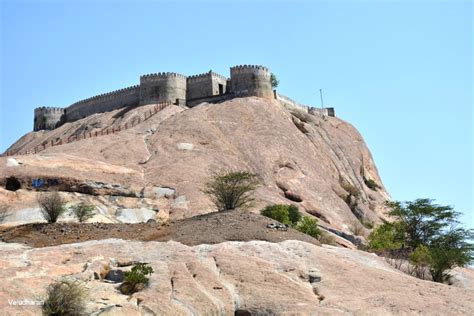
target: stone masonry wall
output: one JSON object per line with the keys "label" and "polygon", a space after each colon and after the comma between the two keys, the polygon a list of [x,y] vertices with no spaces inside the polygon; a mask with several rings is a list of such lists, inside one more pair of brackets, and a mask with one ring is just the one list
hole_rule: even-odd
{"label": "stone masonry wall", "polygon": [[[186,100],[191,100],[205,97],[209,97],[226,93],[227,89],[227,78],[211,71],[210,72],[193,76],[187,77],[187,83]],[[222,85],[220,90],[219,85]]]}
{"label": "stone masonry wall", "polygon": [[271,83],[271,74],[268,68],[262,66],[248,65],[243,65],[239,66],[231,67],[231,90],[235,95],[237,97],[254,96],[268,98],[273,98],[273,93]]}
{"label": "stone masonry wall", "polygon": [[175,101],[178,99],[186,100],[186,76],[175,73],[156,73],[154,74],[144,75],[140,77],[140,89],[139,104],[141,105],[164,102],[167,101]]}
{"label": "stone masonry wall", "polygon": [[64,114],[64,108],[54,107],[39,107],[34,110],[34,126],[33,130],[35,131],[42,130],[47,129],[45,130],[50,130],[55,128],[59,125],[62,118]]}
{"label": "stone masonry wall", "polygon": [[105,112],[128,106],[137,106],[139,102],[139,92],[140,86],[134,86],[103,94],[77,102],[73,104],[65,109],[66,117],[66,122],[76,121],[92,114]]}
{"label": "stone masonry wall", "polygon": [[333,108],[320,109],[301,104],[272,90],[271,83],[271,73],[269,69],[263,66],[253,65],[241,65],[230,68],[230,79],[211,71],[201,74],[188,77],[172,72],[148,74],[140,77],[140,85],[130,87],[92,97],[75,103],[66,108],[35,108],[34,130],[53,129],[64,123],[78,120],[93,114],[105,112],[129,106],[136,106],[170,101],[176,104],[186,105],[191,107],[203,102],[216,103],[235,97],[253,96],[278,99],[286,108],[297,109],[310,113],[331,116],[335,115]]}
{"label": "stone masonry wall", "polygon": [[324,109],[314,107],[307,105],[302,104],[288,97],[278,93],[277,93],[275,89],[274,93],[274,97],[284,106],[288,109],[292,110],[293,109],[299,110],[310,114],[319,115],[323,115],[335,117],[335,113],[334,108],[331,107],[327,108],[322,108]]}

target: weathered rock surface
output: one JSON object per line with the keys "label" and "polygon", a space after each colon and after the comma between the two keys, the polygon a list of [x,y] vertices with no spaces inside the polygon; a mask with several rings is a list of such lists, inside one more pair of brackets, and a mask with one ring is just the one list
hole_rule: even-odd
{"label": "weathered rock surface", "polygon": [[[252,97],[235,99],[219,104],[202,104],[190,109],[171,106],[136,127],[112,135],[83,140],[73,143],[49,148],[35,155],[0,158],[0,186],[6,186],[7,177],[14,177],[21,182],[21,189],[10,195],[0,189],[0,200],[8,199],[15,212],[36,207],[34,195],[27,199],[20,198],[35,190],[31,184],[33,179],[58,180],[58,185],[46,185],[39,189],[56,188],[63,191],[73,192],[77,199],[86,199],[98,205],[102,204],[115,211],[123,207],[115,203],[115,197],[129,197],[141,205],[132,208],[153,210],[155,206],[149,201],[157,201],[159,210],[173,219],[183,218],[213,211],[214,207],[201,189],[213,170],[225,168],[245,169],[257,174],[261,184],[256,193],[255,211],[270,203],[293,203],[308,213],[320,218],[321,224],[352,235],[351,223],[357,222],[355,214],[367,221],[379,222],[385,211],[383,202],[389,198],[379,177],[371,155],[359,133],[349,124],[337,118],[326,118],[288,110],[276,101]],[[11,148],[28,148],[57,137],[70,135],[118,124],[130,119],[146,109],[139,107],[120,115],[120,110],[96,115],[62,126],[56,130],[28,133]],[[350,208],[346,202],[348,185],[356,188],[361,195]],[[363,179],[373,179],[381,188],[375,191],[367,187]],[[117,216],[104,214],[104,220],[117,221]],[[135,218],[149,218],[145,213]]]}
{"label": "weathered rock surface", "polygon": [[[232,315],[237,310],[258,314],[339,315],[401,315],[431,314],[440,315],[468,315],[474,310],[473,289],[445,285],[421,280],[405,275],[389,266],[382,258],[361,251],[332,247],[320,247],[300,241],[285,241],[278,244],[260,241],[242,242],[229,242],[213,245],[186,246],[176,242],[138,242],[110,239],[106,240],[33,249],[17,244],[0,244],[0,276],[2,283],[0,290],[0,309],[7,315],[27,315],[40,314],[39,306],[12,306],[7,303],[9,299],[33,299],[44,294],[45,288],[50,282],[66,277],[83,280],[89,289],[88,312],[104,315]],[[101,280],[107,276],[109,270],[129,270],[131,262],[148,262],[155,270],[148,287],[130,297],[120,294],[117,289],[117,283]]]}

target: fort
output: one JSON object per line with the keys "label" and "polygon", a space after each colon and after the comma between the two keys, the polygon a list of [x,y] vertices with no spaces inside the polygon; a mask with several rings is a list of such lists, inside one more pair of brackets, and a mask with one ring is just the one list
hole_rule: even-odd
{"label": "fort", "polygon": [[230,79],[212,71],[192,76],[187,76],[172,72],[147,74],[140,76],[140,84],[89,98],[77,102],[65,108],[55,107],[39,107],[34,110],[34,131],[55,129],[65,123],[79,120],[93,114],[106,112],[125,107],[135,107],[150,104],[156,104],[170,101],[178,105],[192,107],[204,102],[217,103],[236,97],[242,97],[253,96],[278,99],[282,104],[290,108],[296,108],[311,113],[319,113],[330,116],[334,116],[334,108],[320,109],[300,104],[278,93],[272,89],[270,70],[266,67],[257,65],[238,65],[230,68]]}

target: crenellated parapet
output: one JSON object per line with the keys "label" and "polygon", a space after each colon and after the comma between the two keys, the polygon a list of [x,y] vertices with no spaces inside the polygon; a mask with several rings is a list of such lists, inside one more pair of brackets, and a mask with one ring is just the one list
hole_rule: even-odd
{"label": "crenellated parapet", "polygon": [[159,73],[154,73],[142,75],[140,77],[140,82],[147,81],[161,80],[163,79],[178,78],[185,79],[188,77],[186,76],[178,73],[172,72],[157,72]]}
{"label": "crenellated parapet", "polygon": [[[143,105],[160,103],[169,101],[178,105],[182,104],[191,107],[205,102],[212,103],[218,103],[236,97],[254,96],[272,99],[276,98],[285,106],[291,108],[297,108],[304,111],[317,113],[320,109],[314,109],[308,106],[300,104],[286,97],[273,93],[271,82],[271,73],[268,67],[257,65],[238,65],[230,68],[230,78],[211,71],[191,76],[187,76],[173,72],[163,72],[147,74],[140,76],[140,84],[110,92],[97,95],[74,103],[66,108],[52,107],[40,107],[35,109],[34,130],[53,129],[66,122],[75,121],[96,113],[106,112],[126,107],[133,107]],[[330,116],[335,114],[333,108],[323,109],[324,114]]]}
{"label": "crenellated parapet", "polygon": [[231,75],[232,73],[232,72],[237,73],[258,73],[271,75],[269,68],[266,67],[261,65],[237,65],[230,68],[231,70]]}
{"label": "crenellated parapet", "polygon": [[186,98],[187,77],[181,74],[172,72],[162,72],[160,73],[154,73],[140,76],[140,83],[139,104],[141,105],[164,102],[170,100],[174,102],[177,100],[185,100]]}
{"label": "crenellated parapet", "polygon": [[237,97],[250,96],[255,96],[267,98],[272,98],[273,96],[271,81],[271,72],[267,67],[259,65],[239,65],[230,68],[231,78],[231,90]]}
{"label": "crenellated parapet", "polygon": [[95,113],[105,112],[127,106],[138,105],[139,94],[140,86],[138,85],[133,86],[106,93],[97,95],[96,96],[79,101],[66,108],[66,122],[74,121]]}
{"label": "crenellated parapet", "polygon": [[51,130],[59,126],[60,122],[63,117],[65,112],[65,108],[55,107],[46,107],[42,106],[44,107],[39,107],[34,109],[34,126],[33,131],[46,130]]}
{"label": "crenellated parapet", "polygon": [[229,92],[229,87],[227,84],[228,78],[212,71],[209,72],[191,76],[187,78],[187,89],[186,98],[188,101],[202,98],[223,95]]}
{"label": "crenellated parapet", "polygon": [[104,100],[109,100],[115,98],[120,97],[127,94],[132,94],[138,91],[140,87],[139,85],[135,85],[133,86],[121,89],[106,93],[101,94],[85,99],[79,101],[74,103],[73,105],[79,104],[90,103],[91,101]]}

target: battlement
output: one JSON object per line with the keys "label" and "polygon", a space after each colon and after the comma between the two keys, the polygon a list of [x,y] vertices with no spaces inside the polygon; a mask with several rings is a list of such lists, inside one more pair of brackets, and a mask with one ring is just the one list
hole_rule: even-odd
{"label": "battlement", "polygon": [[145,81],[151,81],[160,79],[177,78],[187,79],[187,76],[177,73],[173,72],[160,72],[158,73],[154,73],[142,75],[140,77],[140,82]]}
{"label": "battlement", "polygon": [[96,101],[102,99],[109,99],[113,98],[129,93],[133,93],[139,90],[140,86],[139,85],[135,85],[129,87],[101,94],[85,99],[79,101],[74,103],[73,105],[77,105],[82,104],[89,103],[92,101]]}
{"label": "battlement", "polygon": [[232,75],[232,73],[236,74],[245,73],[253,73],[266,74],[270,75],[270,71],[267,67],[259,65],[238,65],[230,68]]}
{"label": "battlement", "polygon": [[33,131],[44,130],[50,130],[55,128],[60,125],[61,120],[64,116],[65,112],[65,108],[55,107],[46,107],[42,106],[44,107],[39,107],[34,109],[34,124]]}
{"label": "battlement", "polygon": [[215,72],[209,71],[209,72],[196,75],[188,76],[187,79],[188,84],[191,83],[197,82],[201,82],[209,79],[210,78],[217,78],[226,81],[228,80],[228,78]]}
{"label": "battlement", "polygon": [[260,65],[239,65],[230,68],[231,78],[231,90],[237,97],[254,96],[269,98],[273,98],[273,95],[271,83],[271,73],[268,68]]}
{"label": "battlement", "polygon": [[66,109],[59,107],[49,107],[41,106],[43,107],[38,107],[34,109],[34,113],[52,113],[56,112],[60,113],[64,113],[64,110]]}
{"label": "battlement", "polygon": [[66,122],[72,122],[96,113],[106,112],[125,107],[131,107],[172,101],[176,104],[185,104],[189,106],[194,106],[204,102],[221,102],[236,97],[256,96],[271,99],[276,98],[287,107],[298,108],[307,112],[312,111],[318,113],[319,109],[313,109],[309,106],[302,105],[288,98],[277,94],[273,94],[270,69],[261,65],[237,65],[230,68],[230,78],[212,71],[190,76],[185,75],[174,72],[162,72],[146,74],[139,77],[141,84],[97,95],[74,103],[66,108],[56,107],[39,107],[34,110],[35,117],[34,130],[53,129]]}

